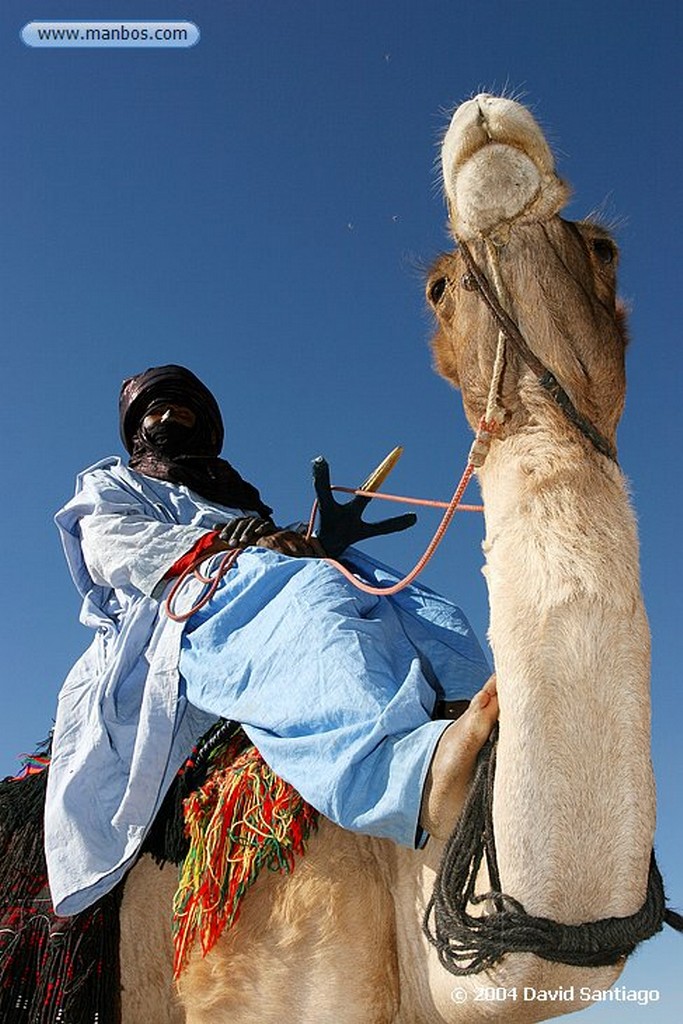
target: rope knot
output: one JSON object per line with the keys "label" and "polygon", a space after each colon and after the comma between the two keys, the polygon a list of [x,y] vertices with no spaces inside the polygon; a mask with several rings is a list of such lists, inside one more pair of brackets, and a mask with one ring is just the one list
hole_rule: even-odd
{"label": "rope knot", "polygon": [[481,467],[484,463],[489,451],[492,440],[498,433],[505,414],[503,409],[496,409],[488,419],[484,415],[481,419],[467,459],[475,468]]}

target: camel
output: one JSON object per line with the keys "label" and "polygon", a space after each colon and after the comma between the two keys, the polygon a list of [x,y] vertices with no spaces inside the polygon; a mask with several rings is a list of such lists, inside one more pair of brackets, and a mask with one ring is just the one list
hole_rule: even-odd
{"label": "camel", "polygon": [[[507,348],[496,381],[497,429],[478,475],[485,503],[485,575],[490,597],[490,639],[498,681],[500,723],[493,817],[502,887],[531,913],[569,924],[634,913],[644,901],[655,822],[655,795],[650,756],[649,633],[639,585],[637,533],[622,471],[568,421],[518,355]],[[456,978],[442,967],[421,926],[445,844],[432,838],[419,852],[342,830],[324,820],[291,876],[261,876],[246,898],[240,920],[204,959],[196,953],[172,994],[169,919],[176,872],[143,859],[129,876],[122,908],[123,1017],[125,1024],[274,1024],[285,1019],[313,1024],[449,1024],[504,1020],[508,1024],[543,1020],[592,1005],[580,993],[612,987],[624,965],[590,968],[563,965],[526,953],[512,953],[483,973]],[[461,391],[466,415],[475,430],[487,406],[499,337],[498,328],[476,289],[462,249],[466,246],[540,360],[553,371],[578,409],[612,447],[624,400],[625,320],[615,296],[616,245],[602,226],[589,222],[573,224],[559,217],[568,195],[539,126],[525,108],[509,99],[480,95],[458,107],[443,143],[444,183],[452,233],[461,246],[438,259],[429,275],[426,294],[438,322],[433,347],[437,371]]]}

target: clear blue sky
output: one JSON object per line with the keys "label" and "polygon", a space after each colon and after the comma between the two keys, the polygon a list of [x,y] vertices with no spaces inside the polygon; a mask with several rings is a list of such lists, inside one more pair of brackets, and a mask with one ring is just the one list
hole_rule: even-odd
{"label": "clear blue sky", "polygon": [[[357,483],[395,443],[407,448],[392,483],[398,491],[448,498],[468,447],[469,437],[457,396],[431,372],[421,269],[448,243],[435,170],[438,140],[453,106],[480,88],[521,90],[551,135],[562,172],[574,185],[571,217],[599,208],[615,224],[623,252],[621,290],[632,306],[628,405],[618,440],[641,526],[643,583],[654,636],[653,752],[659,787],[658,855],[671,898],[683,905],[680,660],[680,379],[681,4],[673,2],[507,2],[271,0],[144,0],[43,0],[38,4],[3,0],[0,16],[0,290],[4,394],[2,403],[4,599],[0,772],[14,772],[17,757],[48,732],[61,679],[90,639],[77,620],[79,603],[64,566],[51,515],[70,494],[77,470],[119,449],[115,402],[121,378],[157,362],[185,362],[216,391],[227,425],[226,454],[260,487],[282,522],[306,516],[310,503],[309,458],[323,452],[338,483]],[[191,18],[202,32],[199,45],[187,50],[30,50],[18,39],[21,26],[31,19]],[[660,935],[637,954],[622,979],[627,987],[660,989],[662,999],[644,1009],[628,1003],[589,1011],[594,1021],[670,1022],[680,1020],[682,938]],[[461,518],[424,579],[459,600],[483,636],[487,619],[478,519]],[[423,547],[435,520],[426,512],[411,535],[373,543],[377,556],[409,568]]]}

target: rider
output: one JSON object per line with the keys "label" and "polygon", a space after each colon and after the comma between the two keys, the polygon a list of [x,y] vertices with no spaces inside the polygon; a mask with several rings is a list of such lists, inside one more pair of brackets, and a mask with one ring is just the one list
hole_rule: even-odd
{"label": "rider", "polygon": [[[220,456],[224,428],[214,396],[188,369],[164,365],[125,380],[120,397],[120,432],[130,456],[128,465],[111,456],[79,475],[75,495],[56,516],[72,577],[83,598],[81,621],[95,630],[94,641],[70,672],[59,696],[46,808],[46,856],[56,913],[78,913],[113,886],[132,863],[170,783],[198,737],[219,717],[238,721],[270,767],[322,813],[345,828],[386,837],[409,846],[421,845],[429,834],[446,837],[463,801],[476,756],[498,716],[495,684],[478,643],[461,611],[434,592],[413,584],[393,597],[368,595],[359,591],[320,555],[342,556],[351,569],[377,586],[395,581],[395,573],[347,545],[354,541],[412,526],[412,515],[367,525],[359,518],[367,498],[340,505],[332,498],[325,460],[314,462],[314,477],[323,512],[319,536],[310,542],[297,531],[277,528],[257,490]],[[175,576],[200,556],[215,562],[226,550],[238,550],[236,564],[225,574],[211,599],[185,622],[168,616],[164,600]],[[181,598],[192,608],[202,584],[189,577]]]}

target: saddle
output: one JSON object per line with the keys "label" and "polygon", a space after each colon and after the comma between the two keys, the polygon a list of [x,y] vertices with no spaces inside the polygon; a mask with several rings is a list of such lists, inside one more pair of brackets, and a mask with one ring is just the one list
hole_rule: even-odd
{"label": "saddle", "polygon": [[[159,863],[172,862],[180,867],[180,881],[174,904],[175,977],[179,975],[197,941],[206,955],[223,932],[238,920],[242,900],[263,867],[289,873],[317,822],[317,812],[269,769],[238,724],[220,720],[201,740],[172,785],[141,849]],[[115,889],[79,915],[67,918],[55,916],[49,892],[45,860],[43,818],[50,751],[48,746],[28,760],[21,775],[0,782],[0,1020],[6,1024],[120,1024],[119,911],[125,878]]]}

